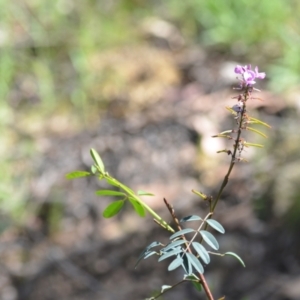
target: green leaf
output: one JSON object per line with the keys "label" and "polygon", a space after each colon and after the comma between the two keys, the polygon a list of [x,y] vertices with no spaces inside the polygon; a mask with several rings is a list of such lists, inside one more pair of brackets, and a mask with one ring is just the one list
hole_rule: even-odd
{"label": "green leaf", "polygon": [[268,124],[257,119],[250,117],[250,119],[252,122],[250,123],[254,123],[259,124],[265,126],[269,128],[270,128],[272,127]]}
{"label": "green leaf", "polygon": [[203,261],[204,263],[209,264],[210,262],[210,257],[207,251],[204,247],[204,246],[197,242],[192,242],[193,247]]}
{"label": "green leaf", "polygon": [[195,281],[192,281],[192,283],[196,289],[198,291],[202,291],[202,287],[200,283]]}
{"label": "green leaf", "polygon": [[168,285],[163,285],[161,289],[161,293],[165,292],[164,291],[172,288],[172,286]]}
{"label": "green leaf", "polygon": [[97,172],[97,168],[93,165],[92,164],[91,169],[92,174],[96,174]]}
{"label": "green leaf", "polygon": [[83,177],[89,176],[91,175],[90,172],[82,171],[75,171],[71,172],[67,174],[66,173],[66,178],[69,179],[73,179]]}
{"label": "green leaf", "polygon": [[178,231],[172,235],[171,234],[170,239],[173,239],[177,237],[191,232],[195,232],[195,230],[191,228],[188,228]]}
{"label": "green leaf", "polygon": [[232,133],[233,132],[232,128],[231,130],[227,130],[220,133],[219,135],[223,135],[227,133]]}
{"label": "green leaf", "polygon": [[201,192],[197,191],[193,189],[192,188],[192,192],[200,197],[205,200],[207,200],[207,195],[206,195]]}
{"label": "green leaf", "polygon": [[202,291],[202,286],[201,286],[199,278],[194,274],[190,274],[192,275],[184,275],[184,280],[192,282],[192,283],[196,289],[198,291]]}
{"label": "green leaf", "polygon": [[185,217],[180,220],[180,222],[184,222],[193,221],[202,220],[199,216],[195,215],[191,215],[186,217]]}
{"label": "green leaf", "polygon": [[202,236],[205,242],[211,247],[216,250],[220,249],[219,248],[219,245],[216,239],[210,232],[203,230],[201,230],[200,233]]}
{"label": "green leaf", "polygon": [[154,196],[154,194],[140,190],[136,193],[140,196]]}
{"label": "green leaf", "polygon": [[101,190],[94,192],[97,194],[95,195],[102,196],[126,196],[126,194],[125,193],[111,190]]}
{"label": "green leaf", "polygon": [[137,201],[134,198],[130,197],[128,198],[134,209],[137,214],[142,217],[145,217],[146,213],[146,212],[143,206]]}
{"label": "green leaf", "polygon": [[264,146],[260,144],[256,144],[247,142],[243,142],[243,146],[244,145],[247,147],[252,147],[250,146],[260,148],[264,148]]}
{"label": "green leaf", "polygon": [[234,115],[237,115],[237,111],[236,113],[232,108],[228,107],[225,108]]}
{"label": "green leaf", "polygon": [[246,267],[244,262],[243,261],[236,253],[232,252],[227,252],[223,255],[229,255],[234,257],[241,263],[243,267]]}
{"label": "green leaf", "polygon": [[95,149],[91,148],[90,151],[90,153],[96,165],[97,166],[98,166],[102,174],[105,173],[105,168],[102,160],[98,153],[97,153]]}
{"label": "green leaf", "polygon": [[107,206],[103,212],[103,217],[106,218],[110,218],[115,215],[120,211],[124,204],[124,200],[119,200],[114,202],[113,202]]}
{"label": "green leaf", "polygon": [[165,259],[178,254],[182,252],[182,249],[178,248],[179,249],[175,249],[169,252],[167,252],[161,256],[158,260],[158,262],[159,262]]}
{"label": "green leaf", "polygon": [[211,219],[207,219],[206,222],[213,228],[217,231],[223,234],[225,233],[225,229],[224,228],[218,221]]}
{"label": "green leaf", "polygon": [[187,241],[180,239],[182,240],[177,240],[173,242],[172,242],[162,249],[162,251],[166,251],[172,248],[174,248],[182,244],[187,243]]}
{"label": "green leaf", "polygon": [[182,264],[183,260],[179,255],[175,260],[172,261],[168,267],[168,271],[171,271],[176,269],[177,268]]}
{"label": "green leaf", "polygon": [[255,129],[250,127],[246,127],[246,129],[256,133],[262,136],[262,137],[267,138],[267,136],[263,133],[258,130]]}
{"label": "green leaf", "polygon": [[194,255],[191,253],[186,253],[187,258],[195,269],[196,269],[196,271],[202,274],[204,273],[204,269],[202,265],[195,255]]}

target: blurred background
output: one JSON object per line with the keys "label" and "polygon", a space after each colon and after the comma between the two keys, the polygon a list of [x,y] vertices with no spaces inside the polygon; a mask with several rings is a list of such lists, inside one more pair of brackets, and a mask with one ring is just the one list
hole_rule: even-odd
{"label": "blurred background", "polygon": [[[44,300],[143,299],[155,294],[163,284],[172,285],[182,277],[181,271],[167,272],[168,262],[156,263],[154,256],[142,262],[135,271],[134,265],[140,252],[154,240],[168,241],[168,233],[161,231],[149,217],[139,219],[128,205],[118,217],[103,220],[102,211],[112,199],[96,197],[95,191],[106,186],[92,178],[67,181],[64,174],[74,170],[90,170],[89,148],[93,147],[100,153],[110,174],[136,190],[142,189],[154,193],[155,197],[144,199],[166,219],[172,221],[161,199],[165,196],[174,206],[179,218],[192,214],[206,215],[208,207],[190,191],[195,189],[214,196],[228,168],[229,157],[215,152],[231,145],[220,139],[211,139],[212,135],[232,128],[234,121],[224,107],[234,105],[236,79],[233,71],[234,65],[251,63],[267,73],[267,78],[257,84],[262,93],[254,93],[259,99],[251,100],[249,114],[272,125],[272,129],[258,128],[268,135],[268,140],[252,133],[247,135],[247,141],[266,145],[263,149],[246,149],[243,156],[250,162],[237,164],[217,210],[216,217],[226,228],[226,236],[218,236],[221,252],[234,251],[242,257],[248,268],[243,268],[231,257],[213,259],[205,274],[216,298],[252,300],[300,300],[300,156],[299,152],[300,68],[300,2],[295,0],[252,1],[216,0],[157,1],[135,0],[58,0],[52,1],[30,0],[0,0],[0,207],[0,298],[4,300]],[[204,295],[185,284],[166,294],[162,299],[205,299]]]}

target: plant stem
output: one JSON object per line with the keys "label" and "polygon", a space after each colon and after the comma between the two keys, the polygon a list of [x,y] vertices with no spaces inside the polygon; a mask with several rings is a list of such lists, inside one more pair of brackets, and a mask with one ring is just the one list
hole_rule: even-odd
{"label": "plant stem", "polygon": [[244,103],[241,113],[241,115],[239,123],[237,137],[235,141],[233,154],[232,155],[231,162],[229,166],[229,168],[226,175],[225,176],[221,185],[218,193],[212,205],[211,204],[210,212],[213,213],[220,198],[224,189],[229,181],[229,177],[236,162],[236,157],[239,141],[240,143],[240,138],[242,130],[242,127],[244,119],[244,115],[246,111],[246,102],[248,98],[248,91],[247,89],[244,93],[244,99],[243,103]]}

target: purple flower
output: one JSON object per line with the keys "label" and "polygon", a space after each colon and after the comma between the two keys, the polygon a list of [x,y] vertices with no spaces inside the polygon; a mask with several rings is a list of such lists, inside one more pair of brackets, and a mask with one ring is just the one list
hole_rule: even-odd
{"label": "purple flower", "polygon": [[242,66],[238,65],[237,65],[234,70],[234,71],[236,74],[240,74],[242,77],[241,82],[242,80],[242,85],[247,86],[251,86],[255,84],[256,83],[255,79],[257,78],[260,79],[264,79],[266,75],[264,72],[258,72],[258,67],[254,67],[256,68],[253,70],[251,69],[251,65]]}
{"label": "purple flower", "polygon": [[263,79],[265,78],[266,74],[265,72],[260,72],[259,74],[258,69],[258,67],[255,67],[256,78]]}

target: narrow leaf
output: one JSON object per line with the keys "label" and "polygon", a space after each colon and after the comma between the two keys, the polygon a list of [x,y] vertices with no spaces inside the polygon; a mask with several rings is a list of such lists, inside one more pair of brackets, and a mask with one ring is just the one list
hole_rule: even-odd
{"label": "narrow leaf", "polygon": [[151,256],[155,254],[159,254],[157,252],[153,251],[143,251],[138,258],[134,268],[136,269],[138,265],[143,258],[146,259]]}
{"label": "narrow leaf", "polygon": [[216,239],[210,232],[203,230],[201,230],[200,233],[206,243],[211,247],[216,250],[218,250],[219,249],[219,245]]}
{"label": "narrow leaf", "polygon": [[232,130],[228,130],[221,132],[220,135],[223,135],[227,133],[231,133],[234,131]]}
{"label": "narrow leaf", "polygon": [[195,230],[191,228],[187,228],[182,230],[181,230],[177,232],[170,236],[170,239],[173,239],[177,237],[191,232],[195,232]]}
{"label": "narrow leaf", "polygon": [[192,192],[200,197],[205,200],[207,200],[207,195],[206,195],[201,192],[197,191],[193,189]]}
{"label": "narrow leaf", "polygon": [[193,266],[196,270],[198,272],[202,274],[204,273],[204,269],[202,265],[198,259],[197,260],[196,256],[191,253],[186,253],[186,255],[188,259]]}
{"label": "narrow leaf", "polygon": [[260,144],[256,144],[247,142],[243,142],[243,146],[244,145],[247,147],[251,147],[252,146],[253,147],[264,148],[264,146]]}
{"label": "narrow leaf", "polygon": [[200,283],[195,281],[192,281],[192,283],[197,291],[202,291],[202,287]]}
{"label": "narrow leaf", "polygon": [[231,139],[233,138],[229,135],[222,134],[219,134],[211,136],[214,138],[219,137]]}
{"label": "narrow leaf", "polygon": [[103,162],[101,158],[95,149],[91,148],[90,151],[90,153],[96,165],[97,166],[98,166],[101,172],[101,173],[105,173],[105,168]]}
{"label": "narrow leaf", "polygon": [[237,115],[237,111],[236,113],[232,108],[228,107],[225,108],[234,115]]}
{"label": "narrow leaf", "polygon": [[83,177],[89,176],[91,175],[90,172],[82,171],[75,171],[71,172],[67,174],[66,173],[66,178],[69,179],[73,179]]}
{"label": "narrow leaf", "polygon": [[165,292],[164,291],[172,288],[172,286],[168,285],[163,285],[161,288],[161,293]]}
{"label": "narrow leaf", "polygon": [[96,174],[97,172],[97,168],[93,165],[92,164],[91,169],[92,174]]}
{"label": "narrow leaf", "polygon": [[138,195],[143,196],[154,196],[154,194],[140,190],[137,192]]}
{"label": "narrow leaf", "polygon": [[204,247],[204,246],[197,242],[192,242],[192,244],[195,250],[199,255],[201,259],[202,259],[204,263],[209,264],[210,262],[210,257],[207,251]]}
{"label": "narrow leaf", "polygon": [[199,216],[195,215],[191,215],[186,217],[185,217],[180,220],[180,222],[184,222],[193,221],[202,220]]}
{"label": "narrow leaf", "polygon": [[246,127],[246,129],[256,133],[262,136],[262,137],[267,138],[267,136],[263,133],[258,130],[255,129],[250,127]]}
{"label": "narrow leaf", "polygon": [[100,191],[96,191],[96,195],[101,196],[126,196],[126,194],[125,193],[111,190],[98,190]]}
{"label": "narrow leaf", "polygon": [[158,260],[159,262],[165,259],[178,254],[182,252],[182,249],[180,248],[176,248],[178,249],[175,249],[162,255]]}
{"label": "narrow leaf", "polygon": [[152,248],[156,247],[160,245],[163,245],[159,242],[155,241],[153,242],[145,248],[148,250]]}
{"label": "narrow leaf", "polygon": [[252,123],[255,123],[265,126],[269,128],[270,128],[272,127],[268,124],[257,119],[250,117],[250,120],[254,122]]}
{"label": "narrow leaf", "polygon": [[150,251],[146,253],[145,252],[144,259],[146,259],[155,254],[159,255],[158,254],[156,251]]}
{"label": "narrow leaf", "polygon": [[217,221],[212,219],[207,219],[206,222],[213,228],[219,232],[223,234],[225,233],[225,230],[223,226]]}
{"label": "narrow leaf", "polygon": [[236,253],[232,252],[226,252],[225,255],[229,255],[234,257],[241,263],[243,267],[246,267],[244,262],[243,261]]}
{"label": "narrow leaf", "polygon": [[107,206],[103,212],[103,217],[105,218],[109,218],[115,215],[120,211],[124,204],[124,200],[119,200],[114,202],[113,202]]}
{"label": "narrow leaf", "polygon": [[168,271],[171,271],[176,269],[177,268],[182,264],[183,260],[179,255],[175,260],[172,261],[168,267]]}
{"label": "narrow leaf", "polygon": [[145,217],[146,213],[146,212],[143,206],[133,198],[131,197],[128,198],[134,209],[137,214],[141,217]]}
{"label": "narrow leaf", "polygon": [[187,241],[180,239],[182,240],[177,240],[169,244],[165,247],[162,249],[160,250],[165,251],[166,251],[172,248],[174,248],[178,246],[187,242]]}
{"label": "narrow leaf", "polygon": [[[149,251],[151,249],[157,246],[162,245],[160,242],[155,241],[153,242],[145,248],[139,256],[135,265],[135,269],[142,258],[143,259],[146,255],[148,258],[150,255],[148,256],[147,255],[151,253],[153,254],[157,252],[153,251]],[[153,253],[151,252],[155,252]]]}

